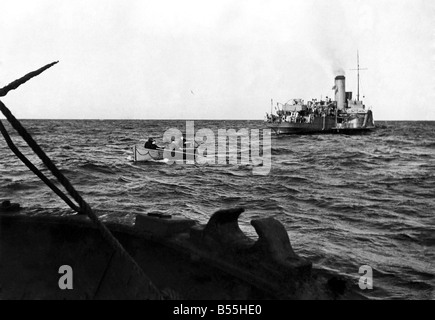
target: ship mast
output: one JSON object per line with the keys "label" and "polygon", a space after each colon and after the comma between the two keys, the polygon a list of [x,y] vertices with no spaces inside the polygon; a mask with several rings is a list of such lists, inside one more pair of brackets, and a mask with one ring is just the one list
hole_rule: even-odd
{"label": "ship mast", "polygon": [[359,61],[359,51],[357,51],[357,69],[350,69],[353,70],[357,70],[357,101],[360,101],[360,70],[369,70],[366,68],[360,68]]}
{"label": "ship mast", "polygon": [[359,51],[357,51],[357,70],[358,68],[357,75],[357,100],[360,101],[359,98],[360,91],[359,90],[359,82],[360,76],[359,69],[360,71],[359,62]]}

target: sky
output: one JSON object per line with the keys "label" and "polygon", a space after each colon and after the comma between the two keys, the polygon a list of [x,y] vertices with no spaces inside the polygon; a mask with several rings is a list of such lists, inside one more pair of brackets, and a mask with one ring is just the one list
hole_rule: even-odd
{"label": "sky", "polygon": [[332,96],[335,75],[346,75],[346,90],[356,92],[356,56],[359,49],[361,72],[361,93],[367,106],[372,108],[375,120],[435,120],[435,1],[431,0],[218,0],[127,0],[0,0],[0,88],[25,74],[53,61],[61,61],[56,66],[1,99],[19,119],[261,119],[270,111],[271,101],[284,103],[293,98],[311,99]]}

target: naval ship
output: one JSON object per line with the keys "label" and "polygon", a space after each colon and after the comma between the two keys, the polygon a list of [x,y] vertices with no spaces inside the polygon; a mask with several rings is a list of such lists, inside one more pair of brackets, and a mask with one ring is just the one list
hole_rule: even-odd
{"label": "naval ship", "polygon": [[292,99],[284,104],[278,103],[275,109],[277,113],[266,114],[266,124],[276,135],[285,134],[326,133],[358,133],[370,131],[375,128],[373,113],[370,107],[368,109],[360,98],[359,86],[360,70],[358,58],[358,86],[356,99],[352,99],[352,92],[346,92],[345,81],[345,75],[340,75],[335,78],[335,84],[333,88],[335,91],[335,101],[328,97],[324,100],[313,99],[305,103],[303,99]]}

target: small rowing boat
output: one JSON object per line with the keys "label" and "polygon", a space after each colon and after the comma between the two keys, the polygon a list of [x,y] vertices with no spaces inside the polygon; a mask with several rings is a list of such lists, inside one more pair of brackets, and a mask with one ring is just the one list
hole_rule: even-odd
{"label": "small rowing boat", "polygon": [[[170,160],[174,160],[183,161],[183,159],[186,159],[186,155],[191,155],[193,160],[195,156],[195,150],[193,153],[185,152],[187,151],[179,148],[175,149],[168,148],[168,150],[165,154],[165,148],[155,149],[148,149],[143,146],[139,145],[135,145],[133,148],[133,157],[128,157],[129,160],[135,162],[167,162]],[[186,143],[187,147],[190,145]]]}
{"label": "small rowing boat", "polygon": [[136,145],[133,148],[133,160],[134,162],[153,161],[164,161],[164,149],[148,149],[142,146]]}

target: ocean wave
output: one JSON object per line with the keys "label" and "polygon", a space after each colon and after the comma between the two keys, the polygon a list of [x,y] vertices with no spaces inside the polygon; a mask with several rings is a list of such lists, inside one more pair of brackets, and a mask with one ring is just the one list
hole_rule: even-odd
{"label": "ocean wave", "polygon": [[85,163],[87,164],[83,164],[79,167],[85,170],[106,174],[116,174],[116,172],[110,167],[106,165],[101,165],[93,163]]}
{"label": "ocean wave", "polygon": [[10,182],[3,185],[3,188],[7,190],[15,191],[28,190],[34,190],[40,188],[43,184],[43,182],[35,181],[31,181],[29,178],[29,181],[14,182]]}
{"label": "ocean wave", "polygon": [[272,148],[271,154],[274,155],[290,155],[294,153],[295,152],[291,149],[287,147],[274,147],[276,148]]}
{"label": "ocean wave", "polygon": [[425,142],[420,144],[419,146],[421,146],[427,148],[435,149],[435,141],[430,141],[432,142]]}

